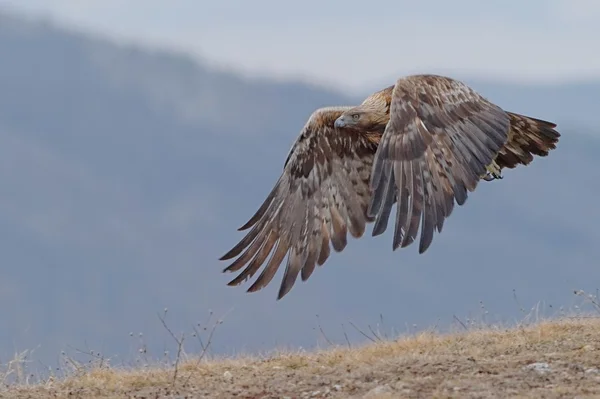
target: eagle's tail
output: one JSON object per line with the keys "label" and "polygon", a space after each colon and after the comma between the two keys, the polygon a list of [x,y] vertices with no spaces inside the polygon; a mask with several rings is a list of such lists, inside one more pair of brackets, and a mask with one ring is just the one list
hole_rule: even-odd
{"label": "eagle's tail", "polygon": [[511,169],[520,164],[527,165],[532,162],[535,156],[546,157],[551,150],[555,149],[560,136],[559,132],[555,130],[556,124],[546,121],[518,114],[507,112],[510,117],[510,129],[507,142],[500,151],[495,161],[498,167]]}

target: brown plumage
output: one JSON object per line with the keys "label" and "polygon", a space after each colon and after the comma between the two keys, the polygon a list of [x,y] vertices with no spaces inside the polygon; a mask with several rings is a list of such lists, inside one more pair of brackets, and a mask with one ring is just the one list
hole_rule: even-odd
{"label": "brown plumage", "polygon": [[[555,129],[556,124],[546,121],[506,111],[510,118],[510,128],[506,142],[499,152],[495,160],[499,172],[504,168],[512,169],[519,165],[529,165],[536,155],[542,157],[547,156],[550,151],[556,148],[560,135]],[[390,117],[390,108],[394,84],[370,95],[358,106],[350,109],[345,114],[347,125],[351,125],[357,128],[383,134]],[[417,75],[418,79],[436,79],[441,77],[433,75]],[[352,121],[348,115],[360,114],[360,119]]]}
{"label": "brown plumage", "polygon": [[255,274],[264,263],[269,253],[273,253],[266,266],[248,291],[253,292],[261,289],[270,282],[284,258],[290,252],[278,296],[278,300],[291,289],[299,273],[303,281],[308,279],[317,265],[323,265],[330,254],[330,242],[336,252],[342,251],[347,244],[347,232],[357,239],[364,234],[367,222],[373,221],[366,214],[370,197],[369,186],[370,171],[377,146],[364,132],[350,128],[342,134],[332,125],[347,107],[321,108],[312,114],[290,151],[282,174],[260,208],[240,230],[252,228],[240,242],[220,259],[225,260],[241,255],[224,271],[236,271],[245,268],[229,285],[238,285]]}
{"label": "brown plumage", "polygon": [[420,227],[419,253],[425,252],[431,244],[435,230],[441,232],[445,219],[449,217],[455,204],[462,205],[488,170],[495,175],[503,168],[530,163],[534,155],[544,156],[555,146],[559,136],[551,123],[504,111],[461,82],[445,77],[433,75],[415,75],[399,79],[395,84],[373,94],[356,107],[331,107],[318,109],[310,117],[289,152],[282,173],[271,192],[257,211],[240,230],[251,229],[221,260],[236,258],[224,271],[242,271],[228,285],[238,285],[254,275],[272,254],[266,265],[248,291],[258,291],[270,282],[286,256],[287,260],[277,299],[289,293],[299,274],[305,282],[318,265],[323,265],[330,255],[330,243],[338,253],[346,247],[348,231],[355,239],[363,236],[367,224],[374,221],[372,236],[382,234],[386,229],[392,206],[398,203],[394,226],[393,249],[410,245],[416,238]]}
{"label": "brown plumage", "polygon": [[560,134],[555,130],[556,124],[546,121],[510,112],[507,112],[510,118],[510,128],[507,142],[501,149],[495,161],[499,168],[514,168],[520,164],[527,165],[531,163],[535,156],[546,157],[551,150],[555,149],[560,136]]}

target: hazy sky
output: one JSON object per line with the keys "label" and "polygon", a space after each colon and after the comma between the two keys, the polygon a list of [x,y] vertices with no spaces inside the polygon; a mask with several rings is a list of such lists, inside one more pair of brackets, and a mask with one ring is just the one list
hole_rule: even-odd
{"label": "hazy sky", "polygon": [[600,77],[600,54],[597,41],[600,36],[600,0],[504,0],[500,1],[458,0],[451,1],[357,0],[332,1],[318,0],[289,1],[271,0],[224,0],[220,1],[184,0],[0,0],[0,4],[41,14],[120,38],[180,48],[232,68],[253,74],[304,77],[332,84],[343,84],[353,89],[382,82],[402,74],[414,72],[458,72],[462,75],[493,77],[512,80],[543,81]]}

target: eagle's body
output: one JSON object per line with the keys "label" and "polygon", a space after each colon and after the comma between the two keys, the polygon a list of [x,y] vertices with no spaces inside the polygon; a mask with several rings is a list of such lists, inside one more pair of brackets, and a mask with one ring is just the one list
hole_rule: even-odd
{"label": "eagle's body", "polygon": [[[547,156],[550,150],[555,149],[560,135],[553,129],[557,126],[553,123],[522,115],[506,111],[510,119],[510,127],[507,140],[505,144],[498,153],[495,160],[488,167],[488,172],[500,174],[501,169],[506,168],[512,169],[519,165],[527,165],[533,160],[534,156]],[[360,113],[362,117],[354,123],[361,129],[375,131],[383,133],[390,118],[390,108],[394,84],[370,95],[359,106],[351,108],[342,118],[347,124],[352,123],[351,114]],[[425,83],[429,79],[430,84],[442,78],[434,75],[418,75]]]}
{"label": "eagle's body", "polygon": [[441,232],[445,219],[450,216],[455,203],[462,205],[481,179],[489,180],[500,175],[501,169],[530,164],[534,155],[545,156],[555,147],[560,135],[552,123],[504,111],[461,82],[445,77],[433,75],[416,75],[398,79],[396,84],[374,93],[356,107],[329,107],[318,109],[311,115],[289,153],[282,174],[269,195],[255,214],[240,230],[251,229],[239,243],[220,259],[225,260],[240,256],[224,271],[236,271],[246,267],[229,285],[237,285],[254,275],[272,253],[266,266],[248,291],[258,291],[270,282],[287,254],[288,260],[277,299],[288,293],[299,276],[306,281],[318,265],[323,265],[330,254],[330,243],[338,253],[347,246],[347,232],[356,238],[363,236],[367,223],[374,222],[373,235],[379,235],[386,230],[392,207],[397,202],[397,210],[394,222],[393,249],[410,245],[417,237],[417,232],[421,226],[419,252],[424,253],[432,242],[434,230]]}

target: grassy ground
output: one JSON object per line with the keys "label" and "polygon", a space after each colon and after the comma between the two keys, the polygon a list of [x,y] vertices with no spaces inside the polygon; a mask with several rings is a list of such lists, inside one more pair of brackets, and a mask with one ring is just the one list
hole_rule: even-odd
{"label": "grassy ground", "polygon": [[501,397],[571,398],[600,397],[600,319],[579,317],[555,321],[548,321],[525,327],[508,329],[488,328],[447,335],[427,333],[395,340],[378,342],[355,348],[335,348],[313,353],[285,353],[263,358],[208,359],[182,362],[175,367],[138,370],[131,370],[98,366],[63,380],[51,380],[39,385],[12,386],[0,391],[0,398],[193,398],[198,397],[243,398],[387,398],[438,397],[482,398]]}

